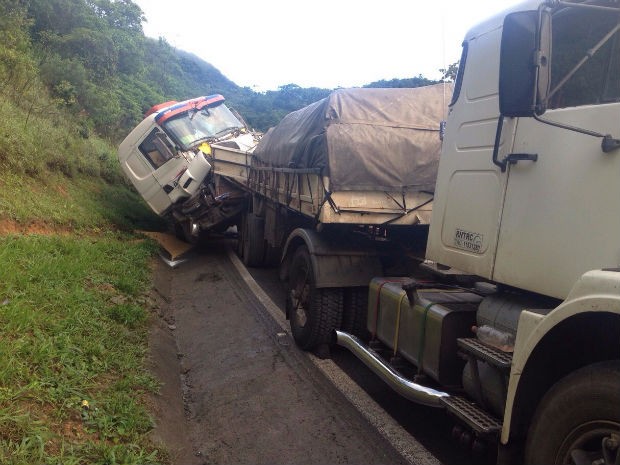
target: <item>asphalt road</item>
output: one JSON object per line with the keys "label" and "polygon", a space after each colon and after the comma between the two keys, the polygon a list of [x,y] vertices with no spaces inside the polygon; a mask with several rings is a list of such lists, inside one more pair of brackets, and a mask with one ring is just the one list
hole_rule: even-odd
{"label": "asphalt road", "polygon": [[486,461],[480,457],[473,457],[452,442],[450,434],[452,423],[443,412],[414,404],[393,393],[387,386],[344,349],[333,349],[331,360],[320,360],[296,347],[288,331],[283,314],[284,291],[275,269],[245,269],[230,251],[231,240],[210,241],[190,254],[187,262],[174,269],[158,262],[155,284],[156,294],[159,299],[157,324],[151,336],[153,369],[163,383],[162,394],[153,400],[157,416],[155,439],[164,443],[171,452],[174,464],[199,465],[211,463],[364,464],[480,464]]}
{"label": "asphalt road", "polygon": [[[393,391],[378,377],[346,349],[338,347],[332,349],[331,357],[340,370],[353,380],[382,410],[384,414],[395,421],[406,432],[403,441],[415,441],[427,450],[440,462],[446,465],[489,465],[495,463],[495,450],[489,450],[483,455],[475,455],[469,450],[463,449],[451,436],[454,421],[444,412],[436,409],[419,405],[405,399]],[[278,274],[276,268],[249,268],[248,271],[258,284],[279,307],[284,315],[285,290],[284,285],[278,278]]]}

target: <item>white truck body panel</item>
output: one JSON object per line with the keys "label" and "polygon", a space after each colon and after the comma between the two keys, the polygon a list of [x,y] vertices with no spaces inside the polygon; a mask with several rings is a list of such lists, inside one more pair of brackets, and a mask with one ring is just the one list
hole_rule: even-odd
{"label": "white truck body panel", "polygon": [[[478,34],[469,40],[469,50],[461,92],[457,103],[450,108],[440,161],[427,254],[428,259],[487,278],[492,276],[499,224],[506,178],[491,161],[498,115],[498,76],[501,29],[494,26],[490,31]],[[506,145],[508,130],[505,129],[502,147]]]}
{"label": "white truck body panel", "polygon": [[[163,171],[173,168],[170,163],[161,171],[156,174],[156,169],[147,159],[144,154],[140,151],[139,146],[150,133],[154,129],[158,127],[155,121],[155,115],[153,114],[145,118],[123,141],[119,147],[119,159],[121,168],[127,177],[132,183],[138,192],[154,212],[161,215],[169,208],[172,203],[168,194],[162,189]],[[161,132],[165,138],[164,132]],[[176,167],[178,172],[179,167]]]}
{"label": "white truck body panel", "polygon": [[[191,152],[180,152],[158,167],[151,164],[140,148],[141,144],[152,135],[152,131],[157,130],[161,137],[168,138],[155,121],[155,115],[150,115],[129,134],[119,147],[119,157],[122,168],[125,174],[132,182],[139,193],[156,214],[162,215],[166,213],[173,204],[182,199],[191,197],[199,188],[211,168],[205,157]],[[168,185],[174,189],[167,193],[163,188]],[[170,145],[173,146],[173,142],[168,139]]]}
{"label": "white truck body panel", "polygon": [[597,270],[586,273],[577,280],[566,299],[562,304],[547,315],[542,315],[536,312],[524,311],[520,314],[519,324],[511,370],[506,405],[504,422],[500,441],[504,444],[508,443],[515,396],[518,389],[521,375],[532,353],[543,338],[555,327],[561,322],[573,316],[586,312],[606,312],[620,315],[620,294],[618,290],[618,272]]}
{"label": "white truck body panel", "polygon": [[[590,136],[542,124],[532,119],[521,118],[517,127],[513,152],[535,152],[539,155],[537,163],[520,163],[510,167],[493,279],[521,288],[560,298],[564,298],[583,273],[589,270],[618,267],[620,263],[620,214],[620,183],[617,178],[620,171],[620,153],[602,153],[600,139]],[[620,103],[550,110],[545,113],[544,118],[578,127],[591,128],[606,134],[620,134]]]}
{"label": "white truck body panel", "polygon": [[[208,130],[217,131],[215,125],[207,127],[200,117],[194,119],[198,112],[206,111],[208,116],[204,119],[214,117],[219,125],[240,124],[222,103],[223,96],[210,96],[179,103],[170,101],[168,106],[156,106],[157,110],[147,116],[125,139],[119,146],[119,160],[123,171],[139,193],[156,214],[162,216],[166,215],[174,205],[181,204],[198,193],[211,170],[210,157],[202,151],[211,152],[210,144],[225,144],[238,146],[240,152],[249,152],[256,146],[257,138],[245,128],[228,128],[228,132],[220,132],[211,137]],[[173,140],[170,133],[172,129],[163,127],[160,123],[166,125],[176,117],[189,120],[189,124],[195,122],[194,133],[189,133],[189,128],[176,123],[177,137],[186,138],[182,142]],[[219,116],[214,116],[215,110],[208,106],[210,102],[215,102],[230,119],[226,121]],[[164,118],[167,112],[173,112],[172,117]]]}
{"label": "white truck body panel", "polygon": [[[600,139],[538,122],[532,118],[506,118],[499,148],[499,159],[510,153],[538,153],[538,162],[527,161],[509,165],[504,173],[491,161],[499,112],[498,95],[499,48],[501,40],[501,17],[497,17],[472,30],[468,36],[468,54],[460,97],[450,109],[440,163],[427,257],[439,263],[508,285],[558,298],[564,298],[580,276],[591,269],[619,266],[620,260],[620,243],[616,240],[620,226],[620,216],[612,213],[620,209],[620,184],[617,180],[620,164],[618,153],[602,153]],[[620,103],[547,110],[545,119],[613,135],[620,134]],[[528,2],[518,9],[535,9],[538,3]]]}

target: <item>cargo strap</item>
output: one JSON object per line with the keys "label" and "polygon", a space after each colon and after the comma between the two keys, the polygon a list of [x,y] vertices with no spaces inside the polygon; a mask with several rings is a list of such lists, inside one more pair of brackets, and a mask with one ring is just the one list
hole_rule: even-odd
{"label": "cargo strap", "polygon": [[394,346],[393,351],[393,355],[396,356],[397,354],[399,335],[400,320],[402,303],[405,297],[407,297],[407,295],[403,290],[403,292],[399,300],[397,311],[396,326],[395,330],[393,346]]}
{"label": "cargo strap", "polygon": [[432,302],[427,305],[424,308],[421,325],[420,326],[420,332],[418,354],[418,374],[423,374],[423,360],[425,343],[426,325],[427,317],[430,310],[436,303]]}
{"label": "cargo strap", "polygon": [[379,311],[380,303],[381,292],[384,285],[390,283],[400,283],[400,280],[386,280],[380,284],[378,288],[376,301],[375,303],[374,322],[374,326],[372,332],[372,340],[376,339],[376,336],[378,324],[378,315]]}
{"label": "cargo strap", "polygon": [[[422,321],[420,327],[420,331],[418,353],[418,374],[423,374],[423,367],[424,363],[423,360],[425,344],[426,325],[428,314],[432,307],[438,303],[436,302],[432,302],[427,305],[424,308],[422,316]],[[454,290],[452,291],[443,291],[446,293],[457,293],[461,290]]]}

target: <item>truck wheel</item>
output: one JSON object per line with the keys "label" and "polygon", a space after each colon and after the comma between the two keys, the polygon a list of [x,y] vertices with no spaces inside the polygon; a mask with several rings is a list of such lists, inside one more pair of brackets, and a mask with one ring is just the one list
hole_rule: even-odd
{"label": "truck wheel", "polygon": [[355,287],[344,289],[344,297],[342,330],[346,332],[354,335],[363,339],[368,337],[367,323],[368,303],[368,288],[364,287]]}
{"label": "truck wheel", "polygon": [[266,245],[265,258],[264,262],[265,266],[272,267],[279,266],[281,259],[282,251],[282,247],[275,247]]}
{"label": "truck wheel", "polygon": [[296,251],[292,259],[290,276],[288,282],[287,311],[293,336],[298,346],[305,350],[311,350],[322,344],[329,344],[333,342],[334,331],[339,328],[342,316],[343,293],[341,288],[316,288],[311,259],[307,247],[301,246]]}
{"label": "truck wheel", "polygon": [[192,235],[190,231],[191,225],[190,220],[184,221],[175,221],[174,226],[175,236],[179,239],[188,243],[194,245],[198,243],[200,238],[197,236]]}
{"label": "truck wheel", "polygon": [[243,259],[243,239],[244,227],[245,215],[241,215],[241,217],[239,221],[236,226],[237,226],[237,243],[236,250],[237,254],[240,259]]}
{"label": "truck wheel", "polygon": [[619,463],[620,457],[620,361],[598,363],[584,367],[567,376],[554,385],[543,398],[538,407],[528,434],[525,452],[525,464],[544,464]]}
{"label": "truck wheel", "polygon": [[264,232],[264,218],[258,216],[253,213],[247,213],[242,220],[243,224],[241,237],[242,245],[242,259],[245,265],[251,267],[258,267],[264,264],[265,247]]}

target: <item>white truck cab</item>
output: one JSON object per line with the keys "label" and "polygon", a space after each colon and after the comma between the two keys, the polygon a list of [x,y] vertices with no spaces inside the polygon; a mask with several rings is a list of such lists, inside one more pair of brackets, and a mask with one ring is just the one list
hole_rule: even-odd
{"label": "white truck cab", "polygon": [[[258,138],[247,128],[246,124],[225,105],[223,96],[216,94],[179,102],[168,102],[154,106],[146,113],[145,118],[120,144],[118,154],[121,166],[125,174],[152,210],[160,216],[171,216],[188,234],[190,225],[196,236],[198,220],[205,209],[200,208],[212,194],[207,187],[207,181],[212,167],[211,148],[214,144],[246,152],[253,150]],[[208,226],[213,224],[212,211]]]}
{"label": "white truck cab", "polygon": [[568,3],[544,14],[547,51],[539,52],[545,63],[540,85],[546,91],[544,121],[540,109],[527,114],[504,114],[498,135],[501,103],[500,85],[515,105],[532,107],[533,83],[528,94],[527,83],[531,81],[534,45],[540,2],[529,2],[504,17],[513,25],[508,31],[502,15],[472,29],[466,37],[457,89],[450,107],[440,164],[427,255],[430,259],[497,282],[561,299],[565,298],[579,277],[589,270],[620,267],[620,243],[613,231],[620,231],[620,216],[613,213],[620,209],[620,150],[605,151],[600,141],[605,134],[620,137],[620,43],[617,31],[618,17],[607,10],[573,6]]}
{"label": "white truck cab", "polygon": [[[517,336],[504,392],[505,405],[496,411],[501,420],[499,463],[620,463],[620,181],[620,6],[617,1],[551,1],[528,1],[471,29],[466,36],[443,141],[426,257],[436,263],[495,282],[499,292],[483,299],[476,316]],[[485,410],[490,403],[493,380],[483,356],[479,357],[468,392]]]}
{"label": "white truck cab", "polygon": [[[306,231],[302,249],[291,258],[288,310],[294,337],[296,326],[335,327],[336,343],[350,350],[393,389],[410,400],[446,410],[457,422],[452,436],[471,449],[497,451],[497,464],[620,464],[620,181],[620,5],[617,0],[527,1],[472,28],[466,36],[442,144],[425,256],[417,268],[390,270],[390,262],[380,262],[381,274],[374,277],[360,299],[355,288],[342,280],[319,289],[326,303],[319,308],[307,296],[320,285],[327,234],[319,242]],[[401,258],[414,249],[395,247],[396,253],[380,255],[376,257]],[[351,261],[331,276],[358,269]],[[355,328],[359,312],[361,306],[366,328]],[[307,275],[313,274],[312,286],[306,286]],[[411,380],[402,376],[413,366]],[[357,250],[371,256],[372,248]],[[299,336],[296,341],[302,348],[305,341]]]}

